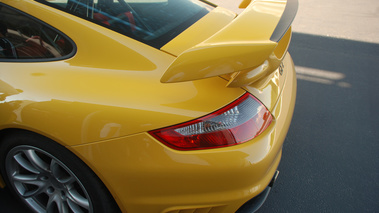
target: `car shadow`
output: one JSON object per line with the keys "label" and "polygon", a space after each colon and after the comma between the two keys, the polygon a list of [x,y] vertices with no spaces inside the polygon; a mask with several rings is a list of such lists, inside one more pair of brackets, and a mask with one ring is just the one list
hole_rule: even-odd
{"label": "car shadow", "polygon": [[[379,78],[379,44],[370,43],[298,33],[294,33],[289,50],[293,58],[297,71],[298,85],[296,106],[291,126],[284,145],[283,156],[279,169],[281,173],[266,202],[258,212],[379,212],[379,204],[377,200],[379,173],[379,149],[378,142],[379,116],[377,108],[379,104],[379,87],[377,82]],[[10,194],[7,189],[1,189],[0,194],[0,206],[1,212],[27,212]]]}
{"label": "car shadow", "polygon": [[375,198],[379,189],[379,159],[378,155],[379,149],[378,137],[379,117],[377,106],[379,106],[379,44],[298,33],[293,33],[291,44],[289,51],[296,65],[298,84],[295,110],[291,126],[284,145],[282,161],[279,167],[281,172],[272,192],[260,212],[379,212],[379,204]]}

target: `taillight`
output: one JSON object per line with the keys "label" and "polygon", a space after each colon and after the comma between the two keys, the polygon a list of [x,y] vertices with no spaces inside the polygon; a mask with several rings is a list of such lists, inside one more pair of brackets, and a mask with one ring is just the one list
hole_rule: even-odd
{"label": "taillight", "polygon": [[272,116],[265,106],[261,103],[253,96],[247,93],[245,95],[223,108],[206,116],[185,123],[151,131],[149,133],[164,144],[174,149],[181,150],[191,150],[217,148],[235,145],[245,142],[254,138],[263,132],[270,124],[272,120]]}

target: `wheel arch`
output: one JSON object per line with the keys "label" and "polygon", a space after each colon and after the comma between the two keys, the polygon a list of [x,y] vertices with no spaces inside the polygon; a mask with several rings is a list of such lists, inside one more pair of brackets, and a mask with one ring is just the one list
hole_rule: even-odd
{"label": "wheel arch", "polygon": [[[106,190],[112,199],[115,204],[117,203],[115,198],[114,198],[112,193],[110,191],[97,173],[96,170],[94,170],[90,164],[89,166],[87,162],[82,159],[80,155],[78,155],[66,146],[56,140],[55,140],[51,137],[30,130],[19,128],[7,128],[5,129],[1,129],[0,132],[0,149],[4,149],[3,148],[4,139],[14,134],[28,134],[32,136],[33,135],[36,137],[42,137],[48,140],[65,149],[69,152],[71,153],[87,167],[93,173],[94,177],[98,179],[98,180],[103,186],[104,190]],[[7,185],[1,170],[0,171],[0,188],[4,188]],[[0,159],[0,163],[3,163],[1,157]]]}
{"label": "wheel arch", "polygon": [[[55,142],[64,147],[71,152],[72,152],[71,150],[67,149],[67,147],[56,139],[52,137],[45,134],[38,133],[35,131],[18,127],[8,127],[10,128],[5,128],[0,130],[0,149],[3,142],[4,138],[5,137],[9,135],[21,133],[27,133],[36,135],[44,137]],[[0,188],[4,188],[6,185],[5,181],[4,181],[2,172],[0,170]],[[89,167],[80,157],[74,153],[73,154],[75,155],[80,159]],[[1,164],[1,160],[0,158],[0,162]],[[94,172],[97,176],[96,172]]]}

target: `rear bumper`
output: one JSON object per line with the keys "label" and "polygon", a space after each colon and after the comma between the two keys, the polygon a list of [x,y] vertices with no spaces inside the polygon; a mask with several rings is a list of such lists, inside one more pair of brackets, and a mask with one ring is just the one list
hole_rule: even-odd
{"label": "rear bumper", "polygon": [[245,212],[253,213],[257,211],[263,204],[266,200],[279,174],[279,171],[277,171],[272,179],[270,183],[263,192],[262,192],[257,196],[253,198],[247,202],[242,206],[238,209],[236,213],[247,213]]}
{"label": "rear bumper", "polygon": [[296,90],[295,70],[291,59],[288,54],[284,61],[286,74],[283,88],[279,97],[271,111],[275,119],[271,124],[262,134],[250,141],[239,145],[216,149],[192,151],[181,151],[173,150],[165,146],[146,133],[142,133],[95,143],[70,147],[69,148],[89,165],[109,189],[123,212],[164,212],[175,213],[187,210],[206,212],[236,212],[242,205],[263,192],[270,183],[276,171],[280,161],[282,152],[282,146],[290,125],[295,104]]}

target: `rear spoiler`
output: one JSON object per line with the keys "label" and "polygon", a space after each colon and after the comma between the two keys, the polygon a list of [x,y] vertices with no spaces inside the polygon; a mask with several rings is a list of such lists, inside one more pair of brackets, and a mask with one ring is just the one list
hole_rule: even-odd
{"label": "rear spoiler", "polygon": [[287,51],[291,37],[291,30],[290,26],[296,14],[298,6],[298,0],[243,0],[239,7],[246,9],[229,24],[221,30],[203,42],[183,52],[177,58],[169,67],[162,77],[160,82],[168,83],[189,81],[223,75],[232,74],[228,86],[231,87],[239,87],[249,85],[266,73],[270,73],[278,68]]}

